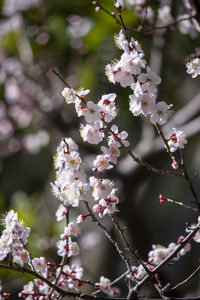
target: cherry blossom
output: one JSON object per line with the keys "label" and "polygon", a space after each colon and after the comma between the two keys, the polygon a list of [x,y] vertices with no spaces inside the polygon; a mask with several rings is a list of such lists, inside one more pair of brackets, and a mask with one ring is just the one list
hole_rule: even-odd
{"label": "cherry blossom", "polygon": [[192,78],[196,78],[199,74],[200,76],[200,62],[199,58],[196,58],[190,61],[191,62],[186,63],[187,71],[185,71],[189,74],[191,74]]}
{"label": "cherry blossom", "polygon": [[71,104],[71,103],[75,103],[76,98],[76,96],[77,98],[76,93],[73,89],[69,88],[64,88],[63,92],[62,90],[62,95],[65,99],[66,103]]}
{"label": "cherry blossom", "polygon": [[96,177],[93,176],[89,178],[91,188],[92,187],[93,187],[93,191],[92,194],[94,198],[94,200],[99,200],[97,199],[105,198],[110,194],[113,188],[113,182],[111,180],[107,179],[100,179]]}
{"label": "cherry blossom", "polygon": [[172,105],[168,105],[163,101],[159,101],[158,103],[157,101],[155,108],[155,112],[151,114],[150,120],[153,124],[157,123],[161,125],[165,124],[167,122],[169,114],[169,109],[170,109]]}
{"label": "cherry blossom", "polygon": [[176,130],[176,128],[173,128],[173,130],[170,135],[170,137],[168,141],[168,146],[169,144],[170,150],[171,152],[175,152],[178,149],[184,149],[184,145],[187,144],[186,135],[183,131]]}
{"label": "cherry blossom", "polygon": [[39,257],[41,258],[36,258],[32,259],[32,263],[34,267],[37,272],[41,272],[40,273],[45,275],[47,272],[47,265],[46,258],[44,257]]}
{"label": "cherry blossom", "polygon": [[60,204],[56,212],[56,215],[57,221],[61,221],[62,220],[66,217],[68,209],[67,211],[67,207],[62,204]]}
{"label": "cherry blossom", "polygon": [[85,143],[86,141],[91,144],[98,144],[103,140],[104,134],[102,130],[101,129],[101,124],[98,122],[96,122],[93,126],[89,124],[85,125],[87,126],[81,125],[80,132],[82,138]]}
{"label": "cherry blossom", "polygon": [[99,106],[95,104],[91,101],[88,101],[85,110],[84,109],[83,114],[85,117],[86,122],[89,123],[94,124],[95,122],[100,120],[101,119],[100,108]]}
{"label": "cherry blossom", "polygon": [[114,93],[110,93],[112,94],[103,95],[101,99],[98,103],[98,107],[99,106],[101,110],[101,114],[104,120],[109,123],[110,122],[117,116],[117,112],[115,102],[116,94]]}

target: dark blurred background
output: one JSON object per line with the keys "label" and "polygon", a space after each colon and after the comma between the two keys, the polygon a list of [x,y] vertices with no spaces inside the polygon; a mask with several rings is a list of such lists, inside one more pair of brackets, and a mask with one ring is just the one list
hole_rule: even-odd
{"label": "dark blurred background", "polygon": [[[117,103],[120,113],[115,122],[123,130],[128,130],[131,148],[138,156],[160,169],[170,170],[170,160],[153,127],[145,119],[133,117],[128,108],[128,96],[131,91],[109,83],[105,75],[105,65],[122,54],[114,47],[113,34],[119,32],[120,28],[111,18],[102,11],[97,13],[89,0],[68,1],[64,0],[0,0],[0,23],[0,209],[2,214],[12,207],[32,230],[29,240],[29,247],[33,257],[46,256],[57,261],[55,243],[63,229],[63,223],[56,223],[55,212],[59,202],[51,195],[50,184],[54,179],[53,158],[58,144],[62,137],[70,136],[78,143],[81,155],[89,169],[89,162],[100,150],[90,145],[83,143],[79,135],[79,121],[72,106],[64,104],[61,92],[64,86],[51,71],[52,66],[59,72],[73,88],[83,87],[91,90],[89,98],[95,102],[99,100],[102,94],[113,92],[117,93]],[[182,208],[171,205],[160,206],[158,196],[160,192],[169,198],[191,204],[192,196],[186,183],[181,178],[155,175],[138,166],[123,153],[117,167],[106,175],[114,179],[118,188],[120,199],[121,223],[128,228],[128,237],[145,261],[153,243],[166,246],[171,242],[176,242],[178,237],[185,234],[185,222],[196,222],[197,214]],[[171,30],[156,31],[151,34],[129,32],[129,37],[134,36],[142,45],[148,62],[156,73],[163,76],[159,91],[159,99],[173,105],[173,113],[168,124],[164,128],[165,133],[173,127],[185,130],[188,137],[188,144],[185,150],[186,163],[191,177],[200,168],[200,120],[199,116],[200,104],[199,78],[193,79],[186,73],[186,58],[195,52],[195,48],[200,46],[200,36],[193,37],[181,34],[174,26]],[[81,248],[80,258],[82,265],[86,267],[85,277],[97,282],[100,275],[114,279],[124,271],[124,267],[114,249],[105,238],[101,231],[90,225],[84,223],[81,237],[79,241]],[[175,283],[184,279],[199,263],[199,245],[192,243],[194,249],[174,265],[168,267],[161,274],[162,281]],[[23,284],[32,278],[25,275],[21,276],[1,270],[0,275],[5,291],[13,293],[13,300]],[[192,281],[190,286],[177,290],[174,296],[199,295],[199,277]],[[126,26],[137,28],[139,21],[133,9],[122,11]],[[172,8],[174,16],[184,12],[182,1],[178,0]],[[112,1],[104,0],[99,2],[110,11],[114,10]],[[105,223],[114,237],[118,238],[108,218],[105,216]],[[149,1],[155,11],[163,1]],[[78,210],[71,212],[71,220],[81,213],[82,207]],[[199,177],[193,182],[199,195]],[[126,292],[126,284],[121,284],[122,294]],[[151,290],[147,287],[147,294],[153,295]],[[133,265],[137,263],[131,257]]]}

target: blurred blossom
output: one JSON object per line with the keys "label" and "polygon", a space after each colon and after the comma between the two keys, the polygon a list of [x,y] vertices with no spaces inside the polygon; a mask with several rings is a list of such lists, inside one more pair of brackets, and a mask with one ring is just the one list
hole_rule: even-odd
{"label": "blurred blossom", "polygon": [[9,141],[8,146],[9,153],[10,152],[14,153],[20,150],[21,146],[21,145],[19,140],[15,138],[11,138]]}
{"label": "blurred blossom", "polygon": [[1,73],[4,73],[4,80],[7,75],[11,75],[17,77],[21,77],[22,73],[22,68],[20,63],[19,62],[19,61],[14,58],[8,58],[0,57],[0,63],[1,67],[0,74],[0,81],[1,79]]}
{"label": "blurred blossom", "polygon": [[27,150],[29,152],[33,154],[35,154],[39,153],[40,149],[48,144],[50,138],[48,132],[44,130],[41,130],[34,134],[29,134],[25,136],[24,135],[23,142],[24,146]]}
{"label": "blurred blossom", "polygon": [[52,241],[50,237],[46,237],[42,238],[37,241],[37,245],[42,251],[46,251],[50,249],[52,246]]}
{"label": "blurred blossom", "polygon": [[95,231],[96,232],[89,232],[82,236],[80,243],[81,248],[85,250],[88,250],[100,244],[101,242],[101,238],[99,234]]}
{"label": "blurred blossom", "polygon": [[32,118],[32,113],[25,110],[20,107],[21,106],[16,105],[12,105],[9,110],[9,115],[16,121],[19,128],[24,128],[30,125]]}
{"label": "blurred blossom", "polygon": [[5,116],[6,110],[5,105],[2,100],[1,102],[0,100],[0,120],[4,118]]}
{"label": "blurred blossom", "polygon": [[27,34],[30,36],[36,36],[39,32],[39,26],[35,25],[30,26],[27,30]]}
{"label": "blurred blossom", "polygon": [[15,15],[10,18],[4,21],[0,22],[0,37],[1,37],[9,33],[10,32],[15,31],[22,27],[22,19],[20,15]]}
{"label": "blurred blossom", "polygon": [[11,79],[10,79],[5,82],[5,91],[4,95],[8,103],[15,103],[19,102],[21,94],[20,89],[16,81],[17,80]]}
{"label": "blurred blossom", "polygon": [[4,15],[9,16],[14,14],[18,11],[24,11],[40,6],[42,2],[41,0],[4,0],[3,7],[2,11]]}
{"label": "blurred blossom", "polygon": [[40,45],[45,45],[49,40],[49,34],[46,32],[42,32],[44,33],[40,33],[36,38],[36,43]]}
{"label": "blurred blossom", "polygon": [[68,17],[67,20],[69,24],[67,27],[67,31],[69,35],[73,38],[77,39],[83,37],[89,32],[93,25],[93,23],[89,18],[83,17],[76,15],[72,15]]}
{"label": "blurred blossom", "polygon": [[52,111],[53,107],[54,109],[53,104],[51,100],[47,98],[43,98],[40,103],[40,107],[43,112],[48,112]]}
{"label": "blurred blossom", "polygon": [[1,120],[0,123],[0,140],[7,138],[12,135],[13,131],[13,126],[11,122],[7,119],[3,119],[5,120]]}

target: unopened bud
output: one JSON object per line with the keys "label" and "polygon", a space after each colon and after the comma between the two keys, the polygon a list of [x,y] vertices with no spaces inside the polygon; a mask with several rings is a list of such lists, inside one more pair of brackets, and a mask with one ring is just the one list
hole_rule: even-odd
{"label": "unopened bud", "polygon": [[115,7],[120,13],[122,8],[122,7],[120,3],[118,2],[115,3]]}
{"label": "unopened bud", "polygon": [[179,167],[179,163],[175,160],[174,159],[171,165],[172,168],[174,169],[178,169]]}
{"label": "unopened bud", "polygon": [[98,2],[97,1],[93,1],[92,4],[96,6],[98,5]]}
{"label": "unopened bud", "polygon": [[98,5],[95,9],[96,12],[99,12],[101,9],[100,5],[99,7]]}
{"label": "unopened bud", "polygon": [[79,215],[77,218],[77,223],[82,223],[88,216],[89,215],[81,214],[83,215]]}
{"label": "unopened bud", "polygon": [[184,239],[184,236],[180,236],[177,241],[177,243],[181,243]]}
{"label": "unopened bud", "polygon": [[160,204],[164,204],[166,200],[166,198],[161,194],[159,194],[159,198]]}

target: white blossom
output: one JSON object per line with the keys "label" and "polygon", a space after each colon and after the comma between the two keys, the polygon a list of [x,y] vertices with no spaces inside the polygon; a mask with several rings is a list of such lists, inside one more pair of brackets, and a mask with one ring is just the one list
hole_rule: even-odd
{"label": "white blossom", "polygon": [[170,109],[172,105],[168,105],[163,101],[159,101],[161,102],[157,102],[155,108],[155,112],[153,113],[152,114],[150,118],[151,123],[153,123],[153,124],[157,123],[161,125],[165,124],[167,122],[169,113],[169,109]]}
{"label": "white blossom", "polygon": [[109,157],[105,155],[97,155],[97,156],[93,163],[94,169],[98,172],[104,172],[102,171],[107,170],[113,167],[113,166],[109,164]]}
{"label": "white blossom", "polygon": [[186,64],[187,70],[186,72],[189,74],[191,74],[192,78],[196,78],[199,74],[200,76],[200,62],[199,58],[196,58],[192,60]]}
{"label": "white blossom", "polygon": [[73,89],[69,88],[64,88],[63,92],[62,90],[62,95],[65,99],[66,103],[70,104],[71,103],[75,103],[76,98],[76,96],[77,98],[76,93]]}
{"label": "white blossom", "polygon": [[47,273],[47,265],[46,258],[44,257],[39,257],[41,258],[36,258],[32,259],[32,263],[36,271],[41,273],[42,274],[46,275]]}
{"label": "white blossom", "polygon": [[91,144],[98,144],[103,140],[104,134],[99,125],[99,123],[95,123],[94,126],[87,124],[86,126],[82,125],[81,124],[80,133],[82,138],[85,143],[86,141]]}
{"label": "white blossom", "polygon": [[67,207],[62,204],[60,204],[57,210],[56,215],[57,221],[61,221],[62,220],[66,217],[68,209],[67,211]]}
{"label": "white blossom", "polygon": [[117,111],[115,103],[116,94],[114,93],[110,93],[112,94],[103,95],[101,99],[98,103],[98,107],[99,106],[101,110],[101,114],[105,121],[109,123],[110,122],[117,116]]}
{"label": "white blossom", "polygon": [[170,150],[171,152],[175,152],[178,149],[183,149],[185,144],[187,143],[186,136],[186,134],[182,131],[176,130],[176,128],[173,128],[173,132],[172,130],[170,137],[168,141],[168,146],[169,144]]}
{"label": "white blossom", "polygon": [[96,103],[95,105],[92,101],[88,101],[86,106],[83,112],[83,114],[85,117],[86,122],[89,123],[94,124],[95,122],[100,120],[101,118],[100,108]]}

